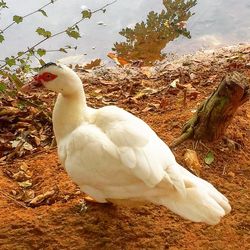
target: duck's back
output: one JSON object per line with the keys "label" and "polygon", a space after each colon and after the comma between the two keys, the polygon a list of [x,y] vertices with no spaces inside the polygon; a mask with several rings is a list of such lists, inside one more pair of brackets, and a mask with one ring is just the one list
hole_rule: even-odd
{"label": "duck's back", "polygon": [[[96,110],[90,110],[87,122],[85,122],[71,133],[59,146],[66,170],[74,181],[81,187],[91,186],[101,190],[106,190],[105,196],[113,196],[112,190],[119,189],[120,193],[114,195],[121,198],[126,198],[144,195],[135,191],[144,192],[158,184],[164,178],[169,179],[169,186],[176,186],[178,190],[183,188],[183,183],[181,177],[177,168],[174,168],[175,160],[173,155],[167,146],[162,142],[148,125],[138,118],[120,108],[110,106]],[[164,171],[169,167],[169,172]],[[130,192],[123,192],[127,190]]]}

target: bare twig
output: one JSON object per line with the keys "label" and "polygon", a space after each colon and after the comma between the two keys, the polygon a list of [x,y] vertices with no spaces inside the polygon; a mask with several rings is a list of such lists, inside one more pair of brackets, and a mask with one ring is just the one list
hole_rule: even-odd
{"label": "bare twig", "polygon": [[[46,53],[58,52],[62,52],[67,53],[63,51],[62,51],[59,49],[49,49],[51,50],[46,50]],[[78,49],[75,47],[71,47],[73,48],[63,48],[65,51],[74,50]],[[34,50],[34,52],[37,52],[37,50]]]}
{"label": "bare twig", "polygon": [[[46,7],[52,4],[57,1],[59,0],[55,0],[53,1],[49,1],[49,2],[38,9],[30,13],[23,16],[22,17],[23,19],[28,17],[34,14],[39,12],[45,8]],[[12,26],[16,24],[16,23],[14,20],[13,22],[9,24],[4,28],[0,30],[0,34],[4,33],[4,32]]]}
{"label": "bare twig", "polygon": [[0,194],[1,194],[5,197],[13,201],[17,204],[25,208],[29,208],[27,206],[17,200],[11,196],[7,194],[0,190]]}

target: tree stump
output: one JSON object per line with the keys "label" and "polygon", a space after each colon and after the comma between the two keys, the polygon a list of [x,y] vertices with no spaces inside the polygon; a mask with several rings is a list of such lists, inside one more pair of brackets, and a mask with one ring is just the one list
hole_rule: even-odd
{"label": "tree stump", "polygon": [[175,147],[183,142],[188,139],[213,141],[217,140],[223,136],[227,127],[230,123],[237,109],[244,103],[249,100],[250,96],[250,92],[249,79],[243,75],[237,72],[233,72],[225,76],[215,91],[202,103],[193,116],[184,126],[180,137],[176,139],[171,143],[170,147]]}

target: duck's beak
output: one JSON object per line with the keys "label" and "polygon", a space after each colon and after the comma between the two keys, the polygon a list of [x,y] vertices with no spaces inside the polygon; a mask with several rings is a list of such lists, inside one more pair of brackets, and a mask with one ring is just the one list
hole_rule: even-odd
{"label": "duck's beak", "polygon": [[33,91],[38,88],[43,86],[43,85],[39,76],[40,75],[35,75],[31,81],[21,87],[21,91],[25,93],[27,93]]}

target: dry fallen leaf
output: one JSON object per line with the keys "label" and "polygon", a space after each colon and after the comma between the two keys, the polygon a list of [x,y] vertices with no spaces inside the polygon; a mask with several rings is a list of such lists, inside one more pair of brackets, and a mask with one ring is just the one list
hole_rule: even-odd
{"label": "dry fallen leaf", "polygon": [[93,60],[89,63],[85,65],[84,65],[83,69],[91,69],[95,67],[100,66],[101,62],[101,59],[96,59],[94,60]]}
{"label": "dry fallen leaf", "polygon": [[200,175],[201,169],[201,165],[200,165],[196,151],[188,149],[187,149],[184,155],[184,160],[187,167],[191,170],[198,176]]}
{"label": "dry fallen leaf", "polygon": [[167,88],[167,86],[163,86],[158,88],[153,88],[147,87],[137,92],[135,96],[134,95],[133,99],[139,99],[145,96],[147,96],[155,94],[160,92]]}
{"label": "dry fallen leaf", "polygon": [[235,177],[235,173],[234,173],[230,171],[228,174],[228,176],[229,176],[233,178]]}
{"label": "dry fallen leaf", "polygon": [[118,56],[118,55],[112,52],[108,53],[107,56],[113,60],[117,65],[122,67],[128,64],[129,64],[129,62],[123,58]]}
{"label": "dry fallen leaf", "polygon": [[19,186],[24,187],[22,188],[27,188],[32,186],[32,184],[30,180],[25,180],[27,181],[18,182]]}
{"label": "dry fallen leaf", "polygon": [[33,206],[37,206],[42,203],[49,198],[50,198],[56,194],[56,191],[55,190],[51,190],[44,193],[45,194],[38,195],[31,200],[29,204]]}
{"label": "dry fallen leaf", "polygon": [[14,179],[19,182],[23,182],[26,181],[32,177],[25,172],[21,170],[22,171],[16,172],[18,173],[13,174],[12,178],[13,176],[13,180]]}
{"label": "dry fallen leaf", "polygon": [[12,195],[14,195],[16,199],[22,201],[26,203],[28,203],[35,197],[35,193],[34,190],[30,189],[24,189],[18,192],[14,190],[10,191],[12,192]]}
{"label": "dry fallen leaf", "polygon": [[7,106],[3,107],[1,107],[0,110],[0,116],[8,115],[8,116],[12,115],[16,115],[16,114],[20,113],[20,109],[15,107]]}
{"label": "dry fallen leaf", "polygon": [[176,79],[169,84],[171,87],[176,88],[177,87],[177,83],[178,85],[180,81],[178,77],[177,79]]}
{"label": "dry fallen leaf", "polygon": [[149,78],[153,75],[154,75],[155,71],[154,67],[144,66],[145,67],[141,67],[141,72]]}
{"label": "dry fallen leaf", "polygon": [[28,170],[28,165],[24,162],[22,162],[20,168],[22,171],[27,172]]}

